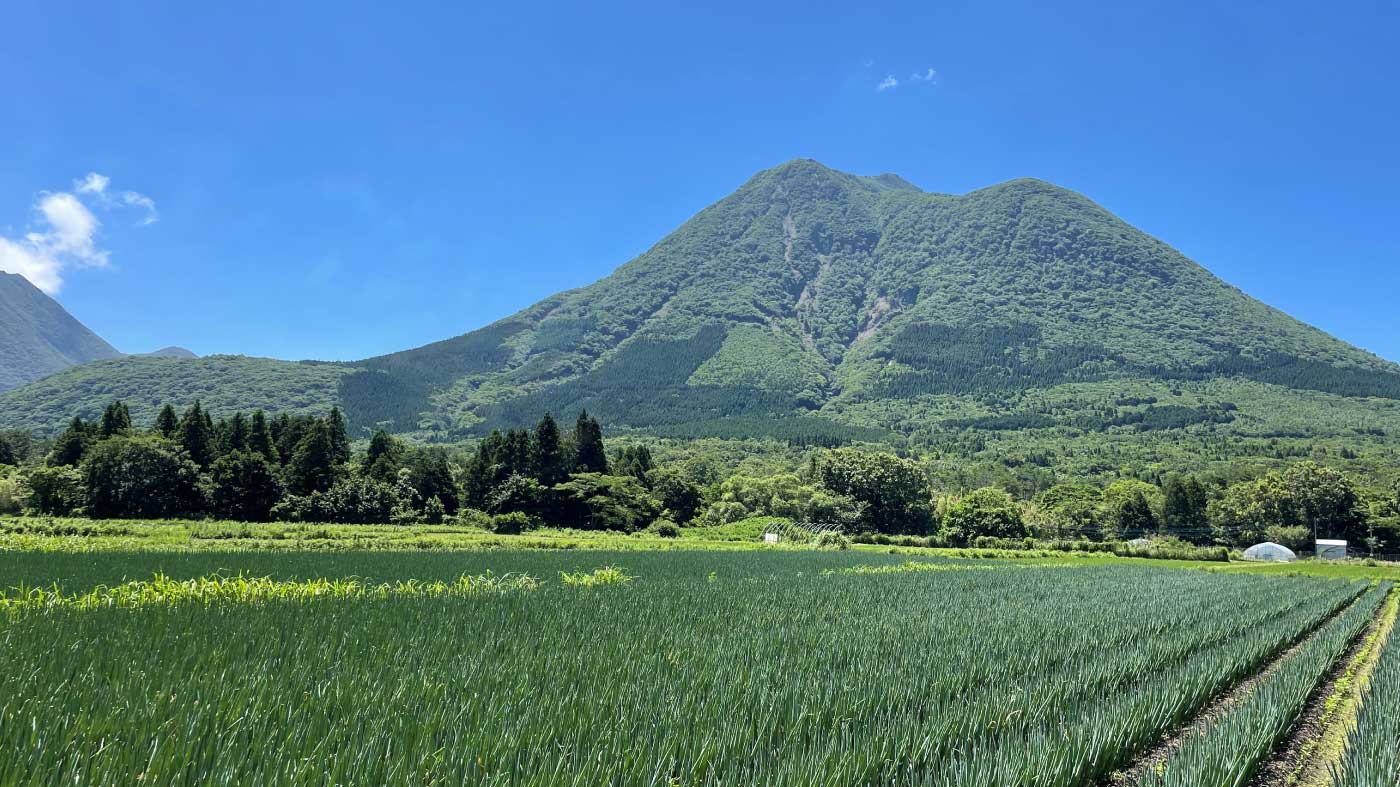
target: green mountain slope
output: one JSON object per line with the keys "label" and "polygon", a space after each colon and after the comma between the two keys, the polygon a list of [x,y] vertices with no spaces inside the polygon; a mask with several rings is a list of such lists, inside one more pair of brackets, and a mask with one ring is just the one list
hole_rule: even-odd
{"label": "green mountain slope", "polygon": [[99,359],[120,357],[119,352],[75,319],[55,301],[19,275],[0,272],[0,390],[13,388],[69,366]]}
{"label": "green mountain slope", "polygon": [[[928,194],[892,175],[870,178],[838,173],[812,161],[796,161],[759,173],[732,195],[705,209],[639,257],[591,286],[561,293],[487,327],[432,345],[341,366],[256,361],[263,373],[241,383],[242,408],[284,397],[296,408],[337,400],[357,426],[383,425],[446,440],[585,406],[606,423],[675,437],[772,437],[815,442],[916,439],[932,445],[970,431],[993,436],[1011,431],[1074,430],[1258,436],[1308,428],[1313,413],[1333,431],[1344,428],[1323,411],[1354,412],[1352,403],[1382,415],[1372,431],[1400,430],[1390,403],[1400,403],[1400,367],[1318,331],[1241,293],[1163,243],[1133,228],[1082,196],[1037,180],[1013,181],[963,195]],[[163,388],[127,359],[91,372],[75,370],[0,397],[0,424],[48,427],[52,400],[80,401],[69,392],[105,384],[105,397],[231,400],[215,359],[163,360],[180,366],[161,369]]]}
{"label": "green mountain slope", "polygon": [[220,355],[192,358],[145,355],[98,361],[70,367],[0,397],[0,422],[8,428],[28,428],[52,432],[76,414],[95,418],[113,399],[122,399],[128,406],[135,423],[151,423],[164,402],[184,407],[198,399],[216,415],[256,409],[322,414],[337,402],[338,382],[349,370],[343,365],[315,362],[291,362],[271,359]]}

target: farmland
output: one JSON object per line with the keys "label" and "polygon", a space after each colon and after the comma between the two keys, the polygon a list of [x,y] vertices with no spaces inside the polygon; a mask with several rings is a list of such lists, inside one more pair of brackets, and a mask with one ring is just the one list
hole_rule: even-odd
{"label": "farmland", "polygon": [[[1178,569],[1128,560],[965,560],[871,551],[535,550],[0,553],[0,661],[0,782],[108,784],[815,784],[1098,785],[1118,778],[1156,785],[1217,785],[1224,771],[1245,778],[1267,762],[1335,664],[1391,606],[1387,582]],[[1385,648],[1342,767],[1355,771],[1358,750],[1393,747],[1396,647]],[[1154,750],[1184,729],[1198,730],[1152,768],[1141,769]],[[1238,695],[1207,724],[1198,717],[1233,692]]]}

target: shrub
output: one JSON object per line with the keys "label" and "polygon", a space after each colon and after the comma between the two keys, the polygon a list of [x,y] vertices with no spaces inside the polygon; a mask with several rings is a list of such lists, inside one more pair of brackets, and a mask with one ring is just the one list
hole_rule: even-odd
{"label": "shrub", "polygon": [[23,500],[28,496],[28,492],[21,480],[14,478],[2,478],[0,482],[0,514],[13,515],[20,513]]}
{"label": "shrub", "polygon": [[446,514],[446,508],[444,503],[439,496],[433,495],[425,501],[422,517],[423,522],[430,524],[440,524],[444,521]]}
{"label": "shrub", "polygon": [[820,534],[815,541],[815,546],[820,549],[850,550],[852,541],[843,534],[828,531]]}
{"label": "shrub", "polygon": [[363,477],[339,480],[327,491],[285,497],[272,511],[273,518],[286,521],[383,524],[389,522],[400,501],[391,486]]}
{"label": "shrub", "polygon": [[490,516],[489,529],[494,533],[506,535],[518,535],[528,530],[532,530],[538,526],[538,522],[522,512],[510,512]]}
{"label": "shrub", "polygon": [[724,525],[744,519],[748,514],[747,508],[741,503],[734,501],[719,501],[710,506],[699,519],[698,522],[701,526],[712,527]]}
{"label": "shrub", "polygon": [[650,526],[649,530],[656,535],[663,538],[677,538],[680,534],[680,528],[673,522],[666,519],[659,519]]}
{"label": "shrub", "polygon": [[53,467],[38,467],[30,471],[27,481],[28,485],[27,506],[35,512],[44,515],[67,516],[83,505],[85,498],[82,475],[76,468],[65,466]]}
{"label": "shrub", "polygon": [[1020,509],[1008,493],[998,488],[986,487],[975,491],[952,505],[946,514],[940,535],[946,540],[959,543],[975,543],[979,537],[1006,538],[1021,538],[1027,535]]}

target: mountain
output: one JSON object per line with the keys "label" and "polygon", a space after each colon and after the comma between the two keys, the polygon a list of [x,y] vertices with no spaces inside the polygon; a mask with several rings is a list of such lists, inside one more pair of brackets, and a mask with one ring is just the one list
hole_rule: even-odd
{"label": "mountain", "polygon": [[358,426],[380,425],[449,440],[584,407],[614,427],[676,437],[774,437],[798,442],[899,441],[976,450],[1010,432],[1054,433],[1060,446],[1076,435],[1174,435],[1174,439],[1241,438],[1255,440],[1400,434],[1400,367],[1328,335],[1249,297],[1166,245],[1127,224],[1085,197],[1042,181],[1024,178],[961,195],[926,193],[897,176],[859,177],[801,159],[757,174],[736,192],[705,209],[637,258],[591,286],[558,294],[489,326],[423,347],[347,364],[295,363],[221,356],[199,359],[127,359],[77,367],[0,397],[0,425],[50,428],[75,410],[93,415],[112,397],[127,398],[137,419],[150,417],[160,401],[214,400],[215,408],[263,406],[314,410],[338,402]]}
{"label": "mountain", "polygon": [[70,366],[94,360],[120,357],[119,352],[71,316],[62,306],[18,274],[0,272],[0,390],[10,389]]}
{"label": "mountain", "polygon": [[141,357],[154,357],[175,358],[192,359],[197,358],[200,356],[185,348],[177,346],[169,346],[147,353],[136,354]]}

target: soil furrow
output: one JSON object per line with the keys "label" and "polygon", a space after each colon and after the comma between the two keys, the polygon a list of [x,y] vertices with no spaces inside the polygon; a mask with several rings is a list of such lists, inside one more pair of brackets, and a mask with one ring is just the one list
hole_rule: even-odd
{"label": "soil furrow", "polygon": [[1208,732],[1218,718],[1227,713],[1251,694],[1257,685],[1268,678],[1306,646],[1324,625],[1343,613],[1361,600],[1362,594],[1319,621],[1259,670],[1226,690],[1191,719],[1154,747],[1136,758],[1108,781],[1109,785],[1135,785],[1141,782],[1143,775],[1158,768],[1191,737]]}
{"label": "soil furrow", "polygon": [[1289,735],[1251,783],[1251,787],[1326,787],[1331,784],[1330,766],[1341,758],[1348,729],[1360,708],[1364,691],[1395,622],[1397,611],[1397,591],[1392,590],[1376,619],[1338,663],[1336,667],[1309,699],[1308,704]]}

